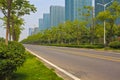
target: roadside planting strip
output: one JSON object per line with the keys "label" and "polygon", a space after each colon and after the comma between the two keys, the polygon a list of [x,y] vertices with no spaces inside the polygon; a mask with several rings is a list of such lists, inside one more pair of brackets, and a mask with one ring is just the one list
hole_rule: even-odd
{"label": "roadside planting strip", "polygon": [[30,50],[26,48],[27,51],[34,55],[48,64],[60,71],[68,76],[74,80],[82,80],[77,77],[68,72],[61,68],[52,63],[47,60],[36,54]]}

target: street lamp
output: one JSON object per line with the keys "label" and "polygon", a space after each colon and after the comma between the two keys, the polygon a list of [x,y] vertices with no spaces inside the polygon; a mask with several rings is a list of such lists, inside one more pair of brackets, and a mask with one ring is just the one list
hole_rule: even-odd
{"label": "street lamp", "polygon": [[[106,6],[113,2],[114,0],[111,1],[105,4],[97,3],[97,5],[100,5],[104,7],[104,11],[105,11]],[[104,19],[104,45],[106,45],[106,33],[105,35],[106,32],[105,21]]]}

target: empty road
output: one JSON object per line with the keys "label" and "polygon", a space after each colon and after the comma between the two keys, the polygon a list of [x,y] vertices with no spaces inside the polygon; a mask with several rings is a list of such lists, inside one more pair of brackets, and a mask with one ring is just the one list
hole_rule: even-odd
{"label": "empty road", "polygon": [[31,45],[24,45],[25,47],[33,52],[56,65],[70,73],[74,75],[82,80],[120,80],[120,53],[115,52],[99,51],[94,50],[90,49],[83,49],[75,48],[59,47],[47,46]]}

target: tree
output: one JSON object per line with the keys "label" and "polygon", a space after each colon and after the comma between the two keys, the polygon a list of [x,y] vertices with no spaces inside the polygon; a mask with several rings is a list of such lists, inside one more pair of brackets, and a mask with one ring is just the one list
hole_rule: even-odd
{"label": "tree", "polygon": [[83,13],[83,16],[86,17],[86,20],[88,24],[89,27],[90,25],[90,34],[89,32],[90,36],[90,41],[92,45],[95,41],[94,40],[95,35],[94,34],[95,25],[94,12],[94,7],[88,6],[84,6],[85,13]]}
{"label": "tree", "polygon": [[[10,16],[11,6],[12,0],[0,0],[0,9],[5,16],[7,17],[7,21],[5,22],[7,22],[6,26],[7,24],[6,31],[6,41],[5,41],[7,45],[8,43],[8,36],[10,25],[9,27],[10,22],[9,24],[10,20]],[[7,11],[7,15],[6,13]],[[6,4],[5,5],[5,3],[6,3]]]}
{"label": "tree", "polygon": [[13,14],[17,16],[18,17],[24,16],[26,14],[30,14],[31,11],[34,12],[36,11],[36,9],[33,4],[32,6],[29,2],[30,1],[24,0],[0,0],[0,9],[6,18],[7,19],[6,22],[6,26],[7,24],[6,29],[6,44],[8,44],[8,35],[10,39],[11,38],[10,35],[10,24],[11,26],[10,22],[13,21],[11,22],[15,24],[14,20],[12,18]]}
{"label": "tree", "polygon": [[93,10],[93,7],[89,6],[84,6],[83,10],[84,10],[83,16],[85,17],[85,21],[87,21],[89,23],[91,20],[92,16],[93,12],[92,14]]}
{"label": "tree", "polygon": [[66,21],[64,25],[65,25],[65,28],[64,29],[66,34],[65,35],[66,43],[70,44],[72,42],[73,38],[74,34],[73,36],[74,31],[73,26],[73,22],[69,21]]}
{"label": "tree", "polygon": [[6,38],[5,42],[8,46],[8,38],[10,30],[10,17],[11,11],[12,1],[14,0],[0,0],[0,9],[4,15],[7,19],[6,24]]}
{"label": "tree", "polygon": [[57,43],[63,44],[64,34],[64,29],[63,31],[64,27],[64,24],[60,24],[58,25],[57,34]]}
{"label": "tree", "polygon": [[[73,38],[74,38],[77,45],[78,45],[83,42],[84,42],[84,39],[87,34],[87,28],[86,27],[87,25],[85,21],[81,22],[83,21],[80,22],[77,20],[73,22],[73,31],[74,29]],[[84,36],[84,37],[83,38],[83,36]]]}
{"label": "tree", "polygon": [[120,3],[116,1],[112,2],[114,3],[107,9],[109,10],[111,15],[108,17],[108,22],[110,25],[109,31],[108,35],[109,33],[108,38],[108,43],[114,40],[115,34],[115,30],[114,30],[116,26],[115,26],[117,19],[120,19]]}
{"label": "tree", "polygon": [[117,38],[118,37],[120,37],[120,25],[118,25],[116,31]]}
{"label": "tree", "polygon": [[[14,27],[15,23],[18,25],[19,24],[19,28],[23,23],[23,19],[21,19],[18,17],[25,16],[23,15],[28,14],[29,16],[30,12],[36,12],[36,7],[35,9],[34,5],[30,4],[29,1],[25,0],[15,0],[15,2],[13,4],[12,16],[13,16],[11,20],[12,24],[12,26],[13,30],[16,30],[14,29],[15,25]],[[12,34],[13,38],[14,41],[15,34]],[[19,19],[17,20],[13,17],[15,16]],[[14,5],[18,5],[19,6],[14,6]],[[18,37],[20,35],[19,33]],[[17,21],[17,23],[15,22]],[[20,23],[18,23],[19,21]],[[22,29],[18,29],[20,30]],[[16,31],[14,31],[12,31],[14,32]],[[14,15],[14,14],[15,14],[16,15]],[[14,19],[15,19],[15,20],[14,21]],[[17,27],[18,26],[16,26],[16,27]],[[20,32],[21,31],[19,31],[19,32]]]}
{"label": "tree", "polygon": [[99,24],[97,24],[94,30],[94,35],[95,33],[94,40],[95,38],[95,43],[102,44],[103,42],[103,34],[104,36],[103,31],[103,25]]}
{"label": "tree", "polygon": [[25,29],[20,25],[23,25],[24,24],[24,20],[22,18],[18,18],[18,17],[14,15],[15,16],[12,16],[11,24],[11,28],[9,29],[11,29],[10,33],[13,41],[18,41],[21,33],[21,30]]}
{"label": "tree", "polygon": [[110,6],[105,10],[107,11],[101,12],[97,15],[97,19],[103,22],[104,21],[106,21],[108,23],[107,30],[108,31],[107,34],[108,32],[107,39],[107,43],[111,42],[112,40],[113,42],[113,38],[115,35],[114,27],[116,23],[116,21],[119,17],[120,19],[120,3],[116,1],[114,1],[111,6]]}

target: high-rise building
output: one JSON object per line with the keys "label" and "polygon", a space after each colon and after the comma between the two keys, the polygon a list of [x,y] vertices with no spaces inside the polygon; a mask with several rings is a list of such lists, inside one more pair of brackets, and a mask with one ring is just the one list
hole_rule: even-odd
{"label": "high-rise building", "polygon": [[31,36],[33,34],[34,30],[34,28],[29,28],[29,36]]}
{"label": "high-rise building", "polygon": [[39,18],[39,30],[41,30],[39,31],[44,30],[43,21],[42,17],[40,20]]}
{"label": "high-rise building", "polygon": [[92,0],[65,0],[65,20],[67,21],[68,20],[72,21],[77,20],[83,20],[84,18],[84,16],[82,14],[86,13],[86,9],[85,11],[84,6],[92,6]]}
{"label": "high-rise building", "polygon": [[40,32],[39,27],[34,27],[36,28],[29,28],[29,36],[33,35],[34,34],[38,34],[36,33]]}
{"label": "high-rise building", "polygon": [[45,13],[44,15],[43,13],[43,22],[44,30],[50,28],[50,14],[49,13]]}
{"label": "high-rise building", "polygon": [[65,0],[65,20],[67,21],[68,20],[73,21],[73,12],[74,14],[73,10],[74,12],[73,8],[73,4],[74,0]]}
{"label": "high-rise building", "polygon": [[39,27],[35,27],[33,33],[34,34],[36,34],[40,32]]}
{"label": "high-rise building", "polygon": [[50,6],[50,25],[52,26],[56,26],[61,23],[64,23],[65,19],[65,8],[61,6]]}

